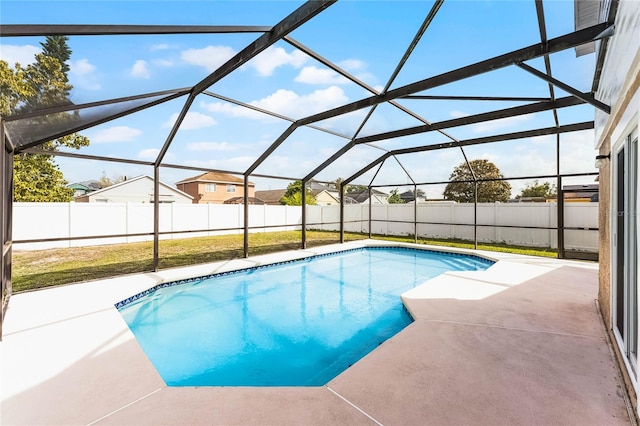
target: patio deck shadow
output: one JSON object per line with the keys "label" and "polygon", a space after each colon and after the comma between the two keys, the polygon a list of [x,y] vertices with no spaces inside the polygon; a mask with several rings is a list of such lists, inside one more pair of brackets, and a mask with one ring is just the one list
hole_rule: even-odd
{"label": "patio deck shadow", "polygon": [[[403,299],[416,321],[323,387],[166,387],[112,304],[170,276],[182,275],[182,271],[137,275],[15,295],[5,325],[5,337],[2,343],[2,402],[0,422],[4,425],[25,424],[363,424],[487,425],[538,424],[614,425],[630,423],[618,376],[595,303],[597,288],[597,268],[592,264],[490,253],[501,260],[486,272],[460,272],[444,274],[404,294]],[[357,247],[365,242],[336,246],[341,249]],[[299,257],[300,251],[277,256]]]}

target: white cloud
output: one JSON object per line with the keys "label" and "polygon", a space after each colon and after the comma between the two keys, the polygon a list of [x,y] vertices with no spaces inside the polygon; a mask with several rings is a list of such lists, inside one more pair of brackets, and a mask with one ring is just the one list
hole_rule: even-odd
{"label": "white cloud", "polygon": [[[303,117],[344,104],[348,101],[348,98],[340,87],[335,86],[331,86],[325,89],[320,89],[306,95],[299,95],[291,90],[279,89],[274,93],[264,98],[250,102],[250,104],[260,108],[294,118],[299,118]],[[219,112],[236,117],[244,117],[256,119],[270,119],[267,115],[258,113],[246,108],[218,102],[210,104],[202,103],[201,106],[212,112]]]}
{"label": "white cloud", "polygon": [[[188,112],[185,117],[181,124],[180,129],[183,130],[190,130],[208,127],[212,126],[217,124],[216,120],[209,116],[198,112]],[[162,124],[162,127],[169,128],[173,126],[177,119],[179,114],[175,112],[167,121]]]}
{"label": "white cloud", "polygon": [[302,83],[313,84],[345,84],[349,83],[349,80],[330,69],[323,69],[313,66],[303,67],[298,76],[295,77],[294,81]]}
{"label": "white cloud", "polygon": [[96,71],[96,67],[90,63],[88,59],[80,59],[76,61],[71,61],[70,68],[71,72],[77,75],[81,76],[85,76],[93,74]]}
{"label": "white cloud", "polygon": [[235,149],[235,147],[227,142],[195,142],[187,144],[187,150],[192,151],[230,151]]}
{"label": "white cloud", "polygon": [[450,116],[454,118],[458,118],[470,116],[470,114],[462,111],[454,110],[450,112]]}
{"label": "white cloud", "polygon": [[99,90],[101,87],[99,83],[95,66],[90,63],[88,59],[79,59],[78,61],[69,61],[70,70],[70,74],[73,79],[73,85],[88,90]]}
{"label": "white cloud", "polygon": [[9,67],[13,68],[17,62],[23,67],[35,61],[35,55],[41,52],[41,48],[30,45],[8,45],[2,44],[0,47],[0,58],[8,63]]}
{"label": "white cloud", "polygon": [[166,43],[161,43],[163,44],[156,44],[151,46],[150,49],[151,51],[166,50],[170,48],[170,45]]}
{"label": "white cloud", "polygon": [[147,62],[143,60],[137,60],[134,64],[130,72],[130,76],[137,78],[143,78],[147,79],[150,78],[150,73],[149,71]]}
{"label": "white cloud", "polygon": [[139,152],[137,156],[142,159],[151,160],[156,160],[157,157],[160,151],[159,149],[155,148],[149,148],[151,149],[146,149]]}
{"label": "white cloud", "polygon": [[497,130],[511,127],[516,126],[521,123],[531,120],[534,116],[534,114],[527,114],[529,115],[516,116],[504,118],[482,123],[480,123],[473,125],[473,133],[480,133],[489,132]]}
{"label": "white cloud", "polygon": [[171,67],[175,65],[173,61],[166,59],[155,59],[151,61],[154,64],[161,67]]}
{"label": "white cloud", "polygon": [[366,67],[366,63],[360,60],[356,59],[348,59],[338,63],[338,65],[346,70],[351,71],[355,71],[362,70]]}
{"label": "white cloud", "polygon": [[124,126],[117,126],[105,129],[99,131],[90,137],[92,143],[124,142],[134,140],[138,136],[142,134],[141,130],[130,127]]}
{"label": "white cloud", "polygon": [[181,58],[188,63],[204,67],[211,73],[237,53],[233,48],[226,46],[208,46],[201,49],[190,49],[186,50],[181,53]]}
{"label": "white cloud", "polygon": [[270,76],[276,68],[286,65],[290,65],[295,68],[299,68],[307,61],[307,56],[302,52],[296,49],[289,54],[284,48],[271,46],[261,53],[248,63],[248,66],[253,68],[262,76]]}
{"label": "white cloud", "polygon": [[256,157],[244,156],[240,156],[227,159],[203,161],[201,160],[191,160],[185,161],[185,164],[189,166],[206,168],[230,170],[235,171],[243,171],[255,161]]}

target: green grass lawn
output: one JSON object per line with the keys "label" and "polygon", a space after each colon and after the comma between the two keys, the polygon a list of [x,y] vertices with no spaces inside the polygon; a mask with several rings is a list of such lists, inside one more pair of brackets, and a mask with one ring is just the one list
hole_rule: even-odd
{"label": "green grass lawn", "polygon": [[[14,251],[12,260],[13,266],[13,293],[64,284],[86,281],[151,270],[153,259],[153,242],[123,244],[33,251]],[[160,241],[159,246],[160,259],[159,264],[160,269],[198,264],[243,257],[243,235],[226,235],[222,236],[193,238]],[[301,231],[256,233],[249,235],[249,255],[257,255],[301,248]],[[509,246],[502,244],[481,244],[478,249],[509,252],[537,256],[557,257],[557,251],[549,249],[537,249]],[[311,247],[330,244],[339,242],[339,233],[335,232],[307,231],[307,246]],[[473,243],[467,241],[451,240],[432,240],[420,239],[418,243],[454,247],[473,248]],[[404,242],[414,242],[413,237],[395,237],[373,236],[377,239]],[[368,238],[366,234],[345,233],[345,240],[350,241]]]}

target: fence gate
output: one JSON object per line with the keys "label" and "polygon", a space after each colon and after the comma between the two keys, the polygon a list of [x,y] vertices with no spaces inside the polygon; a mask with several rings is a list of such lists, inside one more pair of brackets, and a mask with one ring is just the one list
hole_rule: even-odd
{"label": "fence gate", "polygon": [[586,226],[581,222],[580,214],[567,214],[567,210],[573,206],[580,207],[575,203],[585,203],[598,202],[599,190],[598,184],[593,184],[589,185],[567,185],[561,186],[558,195],[559,204],[558,209],[558,242],[559,258],[586,260],[598,261],[598,251],[589,251],[576,246],[576,240],[577,230],[583,237],[585,234],[592,234],[597,238],[599,228]]}

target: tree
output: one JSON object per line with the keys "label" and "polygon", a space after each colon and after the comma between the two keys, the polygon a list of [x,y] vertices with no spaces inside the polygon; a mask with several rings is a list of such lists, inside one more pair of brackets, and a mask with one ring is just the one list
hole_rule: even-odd
{"label": "tree", "polygon": [[[35,56],[36,61],[23,69],[18,63],[12,70],[6,61],[0,61],[0,71],[1,81],[0,106],[2,115],[29,112],[70,102],[68,98],[72,87],[68,82],[67,72],[69,68],[66,62],[72,53],[66,44],[67,38],[62,36],[46,37],[46,42],[41,44],[44,52]],[[72,200],[73,190],[66,187],[67,183],[52,156],[46,155],[17,153],[14,157],[14,201],[37,201],[66,202]],[[78,149],[89,144],[89,139],[78,134],[72,134],[41,144],[39,148],[46,151],[56,151],[62,146]],[[68,113],[46,115],[44,125],[72,120],[76,115]]]}
{"label": "tree", "polygon": [[98,180],[101,189],[104,188],[123,182],[127,180],[126,176],[119,176],[113,179],[110,178],[106,176],[103,171],[103,173],[102,177]]}
{"label": "tree", "polygon": [[390,191],[390,195],[387,200],[389,204],[399,204],[404,203],[399,193],[397,188]]}
{"label": "tree", "polygon": [[[286,192],[280,200],[281,205],[302,206],[302,184],[301,180],[297,180],[288,185]],[[316,205],[316,198],[311,192],[309,188],[306,188],[306,205]]]}
{"label": "tree", "polygon": [[[363,191],[367,190],[367,187],[362,185],[346,185],[345,188],[345,193],[363,192]],[[334,187],[338,192],[343,184],[343,178],[339,177],[334,181],[334,182],[330,184],[330,187]]]}
{"label": "tree", "polygon": [[[474,202],[474,188],[473,177],[466,162],[455,167],[449,179],[450,180],[445,189],[443,195],[446,200],[453,200],[457,202],[465,203]],[[477,182],[478,202],[508,202],[511,192],[511,187],[509,183],[505,181],[496,180],[496,181]],[[479,159],[469,162],[475,174],[476,180],[499,179],[504,177],[497,166],[488,160],[482,159]]]}
{"label": "tree", "polygon": [[546,199],[557,198],[557,190],[556,185],[548,182],[540,183],[536,179],[533,184],[529,184],[522,190],[520,195],[516,196],[517,200],[524,197],[542,197]]}
{"label": "tree", "polygon": [[64,36],[46,36],[45,43],[40,43],[43,49],[42,54],[49,57],[55,58],[61,63],[61,69],[66,79],[63,81],[68,82],[68,73],[71,69],[67,63],[71,56],[72,52],[67,44],[68,37]]}

